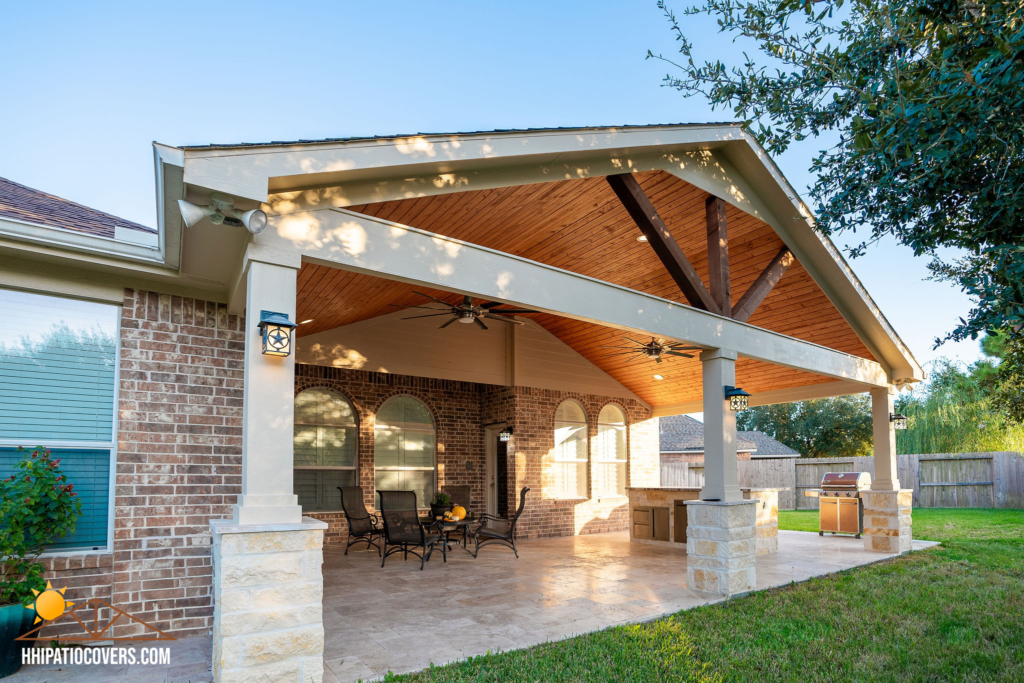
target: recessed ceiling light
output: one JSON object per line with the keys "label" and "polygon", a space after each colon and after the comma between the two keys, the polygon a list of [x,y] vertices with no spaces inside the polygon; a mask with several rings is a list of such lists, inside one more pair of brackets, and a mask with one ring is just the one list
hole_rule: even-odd
{"label": "recessed ceiling light", "polygon": [[652,377],[656,380],[663,380],[664,378],[663,376],[659,374],[656,374]]}
{"label": "recessed ceiling light", "polygon": [[635,239],[639,242],[648,242],[648,238],[644,235],[640,235]]}
{"label": "recessed ceiling light", "polygon": [[309,320],[302,321],[298,324],[305,324],[310,323],[314,321],[314,319],[307,319]]}

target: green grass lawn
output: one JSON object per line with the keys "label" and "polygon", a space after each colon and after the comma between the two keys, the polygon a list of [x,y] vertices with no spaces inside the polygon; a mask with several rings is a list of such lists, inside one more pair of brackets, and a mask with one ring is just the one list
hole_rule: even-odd
{"label": "green grass lawn", "polygon": [[[645,624],[620,627],[519,651],[494,654],[391,679],[410,682],[489,681],[780,681],[1024,681],[1024,511],[915,509],[914,538],[942,541],[942,546],[836,574],[684,612]],[[817,512],[780,512],[780,529],[817,531]]]}

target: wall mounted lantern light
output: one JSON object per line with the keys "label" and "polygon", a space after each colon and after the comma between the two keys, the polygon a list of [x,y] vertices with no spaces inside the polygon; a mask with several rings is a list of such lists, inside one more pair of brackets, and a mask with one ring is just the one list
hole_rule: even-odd
{"label": "wall mounted lantern light", "polygon": [[266,355],[284,357],[290,355],[292,348],[292,331],[297,325],[290,321],[287,314],[265,311],[260,311],[260,322],[257,326],[261,333],[262,339],[262,353]]}
{"label": "wall mounted lantern light", "polygon": [[513,432],[512,427],[505,427],[499,434],[499,440],[502,442],[510,442]]}
{"label": "wall mounted lantern light", "polygon": [[893,424],[894,429],[899,430],[903,430],[907,429],[908,425],[908,418],[904,415],[898,413],[894,414],[890,413],[890,420]]}
{"label": "wall mounted lantern light", "polygon": [[751,394],[738,387],[729,386],[725,386],[725,398],[729,400],[730,404],[730,410],[735,411],[741,411],[749,409],[748,400]]}

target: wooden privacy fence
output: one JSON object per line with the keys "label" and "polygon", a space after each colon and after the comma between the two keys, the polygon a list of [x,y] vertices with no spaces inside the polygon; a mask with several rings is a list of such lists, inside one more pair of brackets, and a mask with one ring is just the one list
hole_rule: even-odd
{"label": "wooden privacy fence", "polygon": [[[1015,451],[959,454],[898,455],[898,476],[903,488],[913,488],[915,507],[979,507],[1024,509],[1024,457]],[[874,461],[872,457],[796,459],[762,459],[739,462],[740,487],[782,489],[779,494],[779,509],[818,509],[818,499],[803,496],[804,490],[818,487],[824,472],[870,472],[874,481]],[[665,487],[699,487],[704,485],[704,462],[680,462],[661,464],[661,485]]]}

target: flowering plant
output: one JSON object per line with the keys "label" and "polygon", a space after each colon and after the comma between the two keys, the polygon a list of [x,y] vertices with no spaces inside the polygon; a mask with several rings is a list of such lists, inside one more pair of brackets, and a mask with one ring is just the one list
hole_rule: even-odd
{"label": "flowering plant", "polygon": [[0,605],[25,602],[33,598],[32,590],[43,591],[47,585],[43,576],[44,566],[36,560],[54,542],[74,532],[82,505],[72,485],[59,468],[60,459],[51,459],[50,450],[40,446],[31,451],[17,450],[24,453],[15,467],[15,474],[0,481]]}

